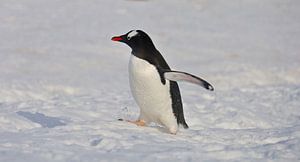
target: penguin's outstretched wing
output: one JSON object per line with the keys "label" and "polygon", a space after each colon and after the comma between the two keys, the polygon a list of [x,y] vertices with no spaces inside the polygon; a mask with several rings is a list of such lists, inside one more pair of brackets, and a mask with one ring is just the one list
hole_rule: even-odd
{"label": "penguin's outstretched wing", "polygon": [[199,85],[207,89],[208,90],[212,91],[214,90],[213,86],[206,81],[198,77],[188,73],[184,72],[176,71],[172,71],[166,70],[164,73],[164,78],[173,81],[185,81]]}

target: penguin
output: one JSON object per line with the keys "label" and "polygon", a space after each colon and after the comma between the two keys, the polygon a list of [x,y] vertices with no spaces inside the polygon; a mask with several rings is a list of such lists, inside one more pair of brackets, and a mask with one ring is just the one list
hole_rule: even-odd
{"label": "penguin", "polygon": [[142,30],[132,30],[125,34],[112,37],[110,40],[125,43],[132,49],[129,64],[129,79],[131,92],[140,110],[140,114],[137,120],[133,121],[127,120],[128,122],[133,123],[139,126],[145,126],[153,122],[164,127],[172,134],[176,134],[180,124],[186,129],[189,127],[185,120],[181,95],[177,81],[184,81],[196,84],[201,86],[208,90],[212,91],[214,90],[213,86],[206,81],[194,75],[185,72],[177,71],[173,71],[167,63],[161,54],[156,48],[150,37]]}

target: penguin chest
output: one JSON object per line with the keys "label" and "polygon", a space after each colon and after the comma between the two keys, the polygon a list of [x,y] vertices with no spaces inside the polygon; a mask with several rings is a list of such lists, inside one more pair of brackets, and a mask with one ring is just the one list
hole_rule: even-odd
{"label": "penguin chest", "polygon": [[141,110],[141,117],[146,120],[161,123],[161,118],[165,118],[162,116],[167,116],[174,117],[172,110],[172,104],[170,92],[170,84],[167,79],[165,84],[162,83],[160,76],[155,66],[144,60],[136,57],[137,56],[132,55],[130,59],[129,66],[129,73],[130,85],[133,96]]}

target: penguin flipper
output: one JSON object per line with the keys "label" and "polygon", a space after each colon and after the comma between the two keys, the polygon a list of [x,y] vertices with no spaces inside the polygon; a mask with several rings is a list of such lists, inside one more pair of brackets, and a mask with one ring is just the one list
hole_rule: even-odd
{"label": "penguin flipper", "polygon": [[203,87],[208,90],[212,91],[214,90],[213,86],[206,81],[198,77],[191,74],[185,72],[175,71],[165,71],[164,74],[164,78],[173,81],[184,81],[199,85]]}

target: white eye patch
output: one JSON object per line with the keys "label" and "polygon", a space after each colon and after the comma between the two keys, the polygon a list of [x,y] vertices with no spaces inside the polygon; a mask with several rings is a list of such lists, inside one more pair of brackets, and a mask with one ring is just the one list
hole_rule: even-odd
{"label": "white eye patch", "polygon": [[131,31],[129,34],[128,32],[127,39],[129,40],[133,37],[137,35],[139,33],[135,30]]}

